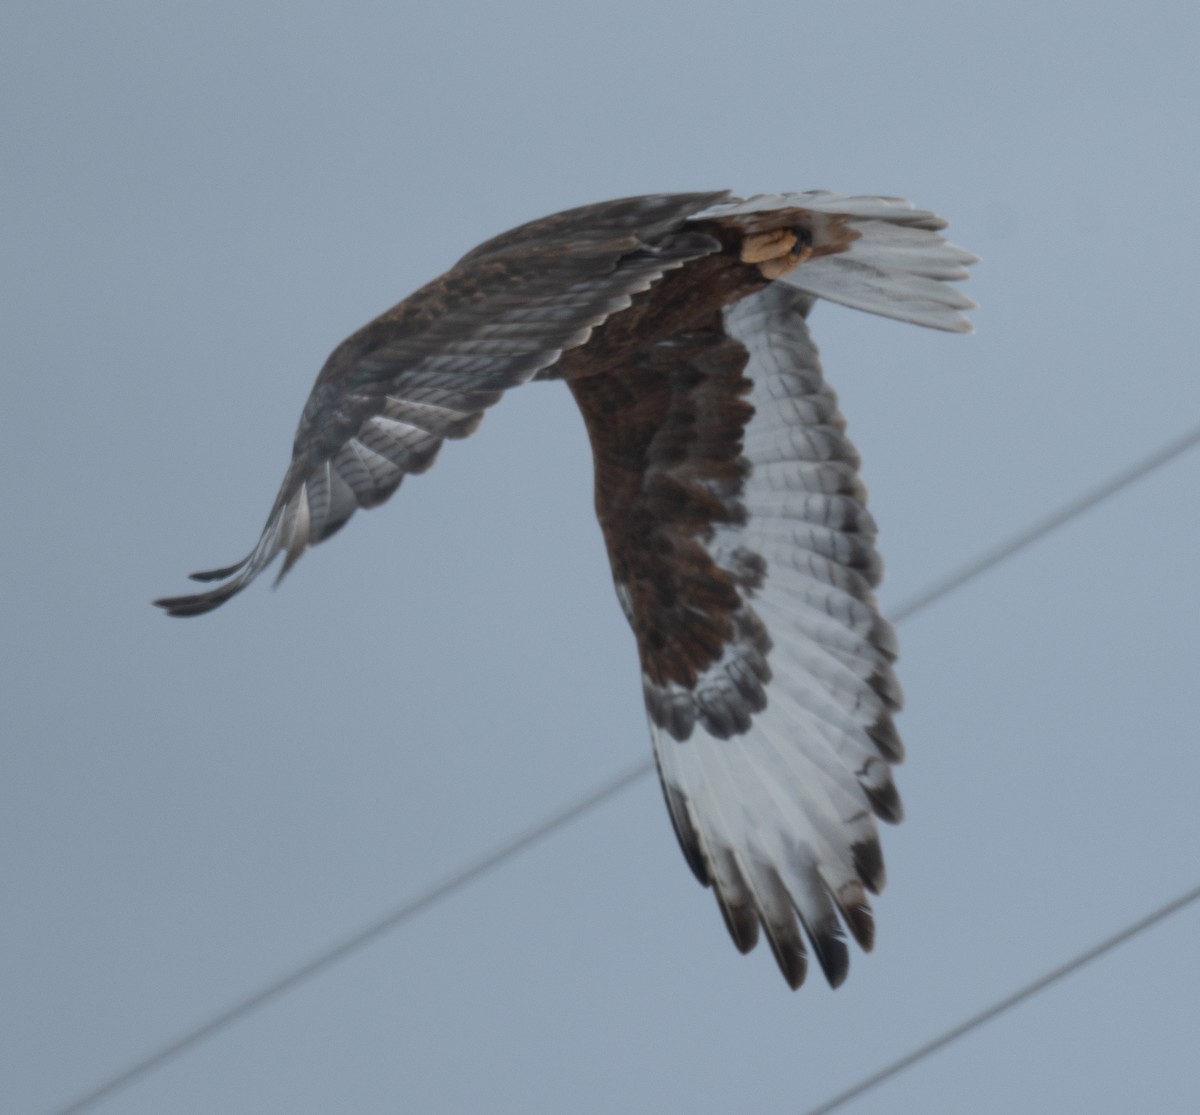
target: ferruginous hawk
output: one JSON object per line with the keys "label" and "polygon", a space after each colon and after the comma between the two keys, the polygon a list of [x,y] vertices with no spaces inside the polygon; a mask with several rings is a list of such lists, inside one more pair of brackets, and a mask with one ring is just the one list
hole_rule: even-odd
{"label": "ferruginous hawk", "polygon": [[946,222],[899,199],[812,192],[735,199],[726,192],[644,196],[581,207],[521,226],[479,246],[445,273],[338,345],[321,370],[300,419],[290,466],[257,545],[240,563],[193,576],[223,583],[204,592],[156,601],[173,616],[197,615],[226,602],[283,553],[282,576],[307,548],[336,532],[356,510],[383,503],[407,474],[428,470],[445,439],[466,437],[508,389],[532,380],[565,379],[582,412],[595,458],[595,501],[619,600],[636,637],[654,752],[670,817],[689,865],[701,883],[711,886],[737,948],[751,950],[762,927],[788,984],[797,988],[806,977],[805,933],[830,985],[841,984],[849,965],[842,924],[866,951],[875,931],[867,897],[885,884],[875,818],[895,823],[902,815],[890,768],[903,754],[892,720],[902,698],[893,670],[897,643],[874,598],[881,569],[858,460],[806,326],[807,313],[818,298],[933,328],[963,332],[971,302],[951,285],[976,258],[937,235]]}

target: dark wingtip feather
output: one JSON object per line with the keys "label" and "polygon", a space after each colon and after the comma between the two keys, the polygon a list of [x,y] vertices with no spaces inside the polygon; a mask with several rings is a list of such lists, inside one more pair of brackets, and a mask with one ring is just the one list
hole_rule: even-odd
{"label": "dark wingtip feather", "polygon": [[757,944],[759,932],[758,920],[752,908],[745,906],[734,906],[724,900],[719,890],[713,889],[725,925],[737,949],[743,954],[749,953]]}
{"label": "dark wingtip feather", "polygon": [[890,780],[883,785],[876,787],[863,785],[863,789],[869,801],[876,816],[888,823],[898,823],[903,819],[904,813],[903,806],[894,784]]}
{"label": "dark wingtip feather", "polygon": [[853,863],[857,874],[868,891],[873,894],[879,894],[886,884],[886,875],[881,847],[877,838],[873,838],[852,845]]}
{"label": "dark wingtip feather", "polygon": [[878,718],[867,730],[869,736],[875,743],[880,753],[888,762],[895,763],[903,762],[905,755],[905,748],[889,712],[885,713]]}
{"label": "dark wingtip feather", "polygon": [[707,867],[708,876],[712,879],[712,887],[727,929],[737,948],[744,954],[753,949],[757,942],[759,929],[758,914],[750,888],[735,855],[718,847],[712,852],[717,862]]}
{"label": "dark wingtip feather", "polygon": [[772,953],[785,980],[792,990],[798,990],[804,983],[807,973],[807,954],[803,939],[794,921],[790,921],[787,925],[779,924],[772,926],[764,919],[762,924]]}
{"label": "dark wingtip feather", "polygon": [[209,582],[228,579],[244,567],[249,559],[249,555],[230,566],[212,570],[195,572],[188,575],[190,579],[200,582]]}
{"label": "dark wingtip feather", "polygon": [[182,617],[204,614],[216,608],[241,590],[244,586],[235,582],[231,583],[205,593],[153,600],[153,604],[165,610],[168,615]]}
{"label": "dark wingtip feather", "polygon": [[660,784],[676,836],[685,859],[697,880],[704,886],[710,885],[711,880],[704,861],[699,837],[688,815],[687,801],[683,794],[668,785],[661,775],[661,768],[659,766]]}
{"label": "dark wingtip feather", "polygon": [[875,939],[875,925],[873,915],[869,904],[865,900],[839,907],[846,924],[855,941],[864,952],[871,952]]}
{"label": "dark wingtip feather", "polygon": [[837,988],[844,982],[849,970],[849,952],[838,927],[810,931],[810,936],[814,953],[826,979],[831,988]]}

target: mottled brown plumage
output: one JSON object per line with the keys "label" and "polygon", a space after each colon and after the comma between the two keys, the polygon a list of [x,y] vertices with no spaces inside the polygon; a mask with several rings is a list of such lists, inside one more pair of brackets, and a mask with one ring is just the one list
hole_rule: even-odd
{"label": "mottled brown plumage", "polygon": [[605,537],[616,583],[624,588],[644,670],[658,684],[674,681],[688,687],[718,658],[733,632],[731,615],[742,603],[734,577],[717,567],[702,544],[716,523],[736,522],[745,514],[737,501],[746,464],[741,457],[741,433],[752,412],[743,397],[751,385],[741,375],[747,359],[744,348],[724,336],[716,313],[707,322],[667,339],[629,359],[616,372],[568,381],[587,425],[595,459],[597,514]]}

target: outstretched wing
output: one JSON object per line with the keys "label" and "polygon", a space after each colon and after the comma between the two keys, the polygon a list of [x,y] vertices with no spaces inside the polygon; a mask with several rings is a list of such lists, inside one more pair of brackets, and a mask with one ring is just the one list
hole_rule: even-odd
{"label": "outstretched wing", "polygon": [[873,592],[881,571],[855,453],[805,325],[812,296],[776,283],[712,315],[702,327],[655,345],[638,364],[622,373],[570,383],[589,428],[596,459],[596,499],[619,597],[637,637],[652,735],[666,802],[685,855],[699,880],[713,888],[734,942],[745,952],[755,945],[760,923],[789,984],[799,986],[807,971],[802,926],[831,985],[842,982],[849,962],[839,918],[865,949],[873,943],[873,921],[866,896],[885,882],[874,818],[899,820],[900,806],[889,772],[902,750],[890,716],[902,699],[892,669],[895,647],[891,629],[878,613]]}
{"label": "outstretched wing", "polygon": [[699,230],[682,228],[688,216],[727,195],[723,193],[644,196],[579,208],[520,227],[475,249],[450,271],[346,339],[327,359],[304,409],[294,443],[292,461],[257,545],[235,565],[192,575],[197,580],[226,582],[206,592],[156,601],[173,616],[207,612],[237,593],[284,552],[283,575],[307,547],[332,535],[359,508],[373,507],[390,497],[405,475],[429,469],[444,439],[467,436],[506,389],[529,380],[558,360],[562,352],[585,343],[593,330],[674,267],[719,249],[719,242]]}

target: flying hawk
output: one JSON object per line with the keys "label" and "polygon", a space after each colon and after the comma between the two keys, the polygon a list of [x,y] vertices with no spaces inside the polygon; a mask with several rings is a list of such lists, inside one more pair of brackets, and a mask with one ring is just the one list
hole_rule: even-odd
{"label": "flying hawk", "polygon": [[849,969],[843,925],[865,951],[872,947],[875,926],[868,900],[886,881],[874,818],[896,823],[902,815],[890,768],[903,757],[892,717],[903,699],[893,671],[897,642],[873,595],[882,572],[858,462],[805,321],[816,298],[930,327],[963,333],[971,301],[947,283],[964,278],[975,257],[937,235],[947,222],[898,198],[808,192],[737,199],[724,192],[641,196],[577,208],[518,227],[477,247],[444,274],[343,341],[322,368],[300,419],[290,466],[255,549],[238,564],[192,576],[223,583],[202,593],[156,601],[173,616],[207,613],[240,591],[283,552],[282,576],[308,547],[334,534],[355,511],[385,502],[407,474],[429,469],[444,439],[466,437],[506,390],[532,380],[564,379],[582,411],[595,459],[595,501],[619,600],[636,638],[654,753],[670,817],[687,861],[700,882],[713,888],[726,926],[741,952],[754,947],[761,924],[784,977],[794,989],[806,978],[806,935],[830,985],[839,986]]}

